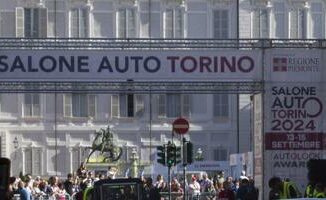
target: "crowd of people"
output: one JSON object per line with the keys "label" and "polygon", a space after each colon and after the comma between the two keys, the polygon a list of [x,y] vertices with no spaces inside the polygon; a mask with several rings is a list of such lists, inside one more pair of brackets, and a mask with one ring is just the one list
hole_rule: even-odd
{"label": "crowd of people", "polygon": [[[34,177],[27,175],[19,177],[10,177],[8,199],[13,199],[14,196],[18,196],[20,200],[33,200],[44,199],[67,200],[73,199],[76,200],[85,200],[85,192],[88,188],[92,188],[93,184],[97,181],[103,179],[113,178],[114,177],[101,174],[94,174],[94,172],[82,168],[77,171],[77,174],[68,174],[66,179],[61,180],[56,176],[52,176],[47,179],[44,179],[38,176]],[[254,185],[253,180],[245,176],[240,179],[235,180],[231,177],[226,177],[225,179],[223,172],[213,177],[208,177],[206,173],[201,176],[193,174],[184,188],[182,177],[171,177],[171,184],[172,200],[182,200],[186,194],[187,199],[196,199],[200,200],[217,199],[227,199],[232,200],[236,199],[245,200],[249,199],[254,200],[258,199],[258,189]],[[143,184],[143,200],[159,200],[168,198],[169,185],[165,178],[161,175],[157,175],[155,182],[151,177],[141,177]]]}
{"label": "crowd of people", "polygon": [[[242,200],[257,200],[259,195],[259,191],[254,185],[254,180],[243,175],[241,178],[235,180],[230,176],[225,178],[223,172],[222,172],[213,177],[208,177],[208,174],[203,174],[201,177],[194,175],[191,176],[191,180],[186,184],[186,191],[184,194],[182,180],[178,181],[176,177],[172,178],[171,185],[171,190],[173,195],[173,199],[179,200],[183,199],[183,195],[186,194],[188,198],[191,197],[191,199],[209,200],[214,199],[233,200],[237,199]],[[168,184],[166,183],[161,175],[159,175],[154,185],[158,189],[161,194],[168,191]]]}

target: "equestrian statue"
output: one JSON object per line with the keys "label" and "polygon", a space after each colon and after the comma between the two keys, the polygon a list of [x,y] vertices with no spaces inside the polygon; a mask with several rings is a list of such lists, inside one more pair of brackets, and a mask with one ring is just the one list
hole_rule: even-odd
{"label": "equestrian statue", "polygon": [[117,146],[113,144],[113,136],[112,132],[108,126],[106,129],[102,129],[102,127],[99,131],[95,131],[96,135],[91,147],[87,147],[92,150],[88,156],[86,163],[88,163],[91,156],[95,151],[100,151],[100,155],[104,155],[105,152],[104,162],[108,162],[109,161],[114,162],[120,159],[121,156],[123,151],[122,148]]}

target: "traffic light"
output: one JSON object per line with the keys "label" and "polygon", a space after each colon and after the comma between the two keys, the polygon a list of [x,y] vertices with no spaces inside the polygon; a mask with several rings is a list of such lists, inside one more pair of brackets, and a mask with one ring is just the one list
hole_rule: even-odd
{"label": "traffic light", "polygon": [[157,162],[165,166],[166,164],[166,146],[164,145],[162,146],[158,146],[157,149]]}
{"label": "traffic light", "polygon": [[184,148],[185,153],[184,154],[184,164],[189,164],[193,163],[193,144],[189,141],[185,143],[184,147],[185,149]]}
{"label": "traffic light", "polygon": [[174,165],[175,165],[175,145],[169,142],[167,146],[167,162],[166,162],[168,167],[170,167]]}
{"label": "traffic light", "polygon": [[175,147],[175,160],[174,165],[176,165],[180,163],[181,163],[182,159],[181,154],[181,147]]}

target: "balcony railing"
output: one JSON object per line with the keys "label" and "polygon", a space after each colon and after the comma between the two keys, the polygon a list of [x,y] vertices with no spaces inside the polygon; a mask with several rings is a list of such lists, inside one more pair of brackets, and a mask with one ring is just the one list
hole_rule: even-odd
{"label": "balcony railing", "polygon": [[307,48],[322,49],[326,48],[326,39],[238,39],[164,39],[133,38],[122,39],[112,38],[0,38],[0,45],[2,49],[121,49],[130,49],[128,50],[137,49],[176,49],[182,50],[197,49],[222,49],[226,48],[249,49],[287,48]]}

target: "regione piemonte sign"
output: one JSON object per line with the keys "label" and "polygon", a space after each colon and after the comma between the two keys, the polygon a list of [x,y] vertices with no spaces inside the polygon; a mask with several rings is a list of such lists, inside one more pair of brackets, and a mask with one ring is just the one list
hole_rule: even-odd
{"label": "regione piemonte sign", "polygon": [[[322,159],[325,147],[323,130],[325,105],[325,94],[322,79],[324,72],[322,64],[323,62],[323,52],[319,50],[293,49],[289,50],[272,49],[267,51],[265,60],[267,64],[265,76],[265,89],[264,106],[265,120],[264,125],[265,137],[265,152],[264,157],[265,165],[265,185],[267,185],[269,178],[273,176],[287,177],[296,182],[302,191],[306,185],[308,180],[307,175],[307,162],[311,159]],[[265,186],[265,191],[269,191],[268,186]]]}
{"label": "regione piemonte sign", "polygon": [[141,50],[57,50],[4,50],[0,52],[0,78],[3,80],[18,80],[51,81],[49,80],[72,81],[118,81],[130,79],[142,81],[157,81],[161,80],[182,81],[260,81],[262,77],[261,60],[261,52],[257,50],[249,51],[242,51],[226,50],[222,51],[204,50],[153,50],[149,51]]}

